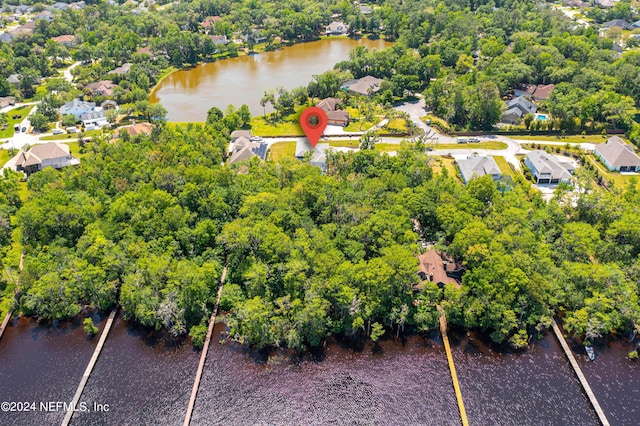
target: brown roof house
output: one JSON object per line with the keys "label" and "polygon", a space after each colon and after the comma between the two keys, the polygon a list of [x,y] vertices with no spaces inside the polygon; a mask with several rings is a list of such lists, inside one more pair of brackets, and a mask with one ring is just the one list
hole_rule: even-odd
{"label": "brown roof house", "polygon": [[462,268],[450,259],[444,260],[439,253],[434,250],[430,250],[418,257],[419,263],[418,275],[422,281],[414,287],[420,291],[426,281],[434,282],[441,286],[447,284],[453,284],[460,288],[459,278],[462,276]]}
{"label": "brown roof house", "polygon": [[608,142],[600,144],[595,147],[595,155],[601,159],[608,169],[612,171],[629,172],[633,172],[640,171],[640,157],[635,153],[633,148],[631,145],[627,144],[618,136],[613,136],[606,141]]}
{"label": "brown roof house", "polygon": [[138,123],[127,126],[123,126],[116,129],[114,133],[114,139],[119,137],[120,132],[128,132],[129,136],[134,137],[138,135],[150,135],[154,127],[149,123],[143,122],[145,123]]}
{"label": "brown roof house", "polygon": [[223,19],[219,16],[209,16],[204,19],[204,21],[200,24],[204,30],[208,32],[213,30],[215,27],[216,23]]}
{"label": "brown roof house", "polygon": [[8,106],[11,106],[15,104],[15,98],[12,96],[8,96],[6,97],[0,97],[0,109],[4,108]]}
{"label": "brown roof house", "polygon": [[116,86],[112,81],[108,80],[103,80],[97,82],[86,85],[85,88],[91,91],[92,95],[101,96],[105,96],[109,97],[113,95],[113,90]]}
{"label": "brown roof house", "polygon": [[341,102],[340,99],[332,98],[326,98],[317,103],[316,106],[320,108],[327,113],[328,120],[328,124],[331,125],[345,126],[349,124],[350,117],[347,111],[337,109],[338,104]]}
{"label": "brown roof house", "polygon": [[59,44],[61,44],[67,47],[71,47],[75,45],[75,36],[73,35],[62,35],[55,37],[51,38],[51,40]]}
{"label": "brown roof house", "polygon": [[109,74],[125,75],[129,73],[132,64],[130,63],[125,63],[121,66],[116,68],[108,73]]}
{"label": "brown roof house", "polygon": [[70,154],[69,147],[63,144],[59,144],[55,142],[48,142],[50,143],[36,145],[26,152],[22,151],[17,154],[16,165],[16,170],[25,172],[28,176],[47,167],[51,167],[58,169],[68,166],[79,164],[80,160],[73,158]]}

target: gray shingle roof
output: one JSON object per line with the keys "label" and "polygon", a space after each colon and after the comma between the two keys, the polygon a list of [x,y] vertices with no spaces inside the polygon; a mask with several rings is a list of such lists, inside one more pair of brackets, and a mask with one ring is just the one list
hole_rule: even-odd
{"label": "gray shingle roof", "polygon": [[627,144],[618,136],[613,136],[606,141],[608,142],[597,145],[595,149],[602,157],[606,159],[608,163],[615,167],[640,167],[640,157],[633,151],[633,147]]}
{"label": "gray shingle roof", "polygon": [[485,175],[500,175],[501,172],[493,157],[475,155],[471,155],[465,159],[459,160],[458,163],[459,168],[465,182],[467,182],[474,177],[481,177]]}

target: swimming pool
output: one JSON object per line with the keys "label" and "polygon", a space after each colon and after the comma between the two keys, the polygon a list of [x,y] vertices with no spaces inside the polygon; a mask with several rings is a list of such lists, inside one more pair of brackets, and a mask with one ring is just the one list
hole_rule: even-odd
{"label": "swimming pool", "polygon": [[545,121],[549,119],[548,115],[544,114],[537,114],[536,116],[536,120],[541,121]]}

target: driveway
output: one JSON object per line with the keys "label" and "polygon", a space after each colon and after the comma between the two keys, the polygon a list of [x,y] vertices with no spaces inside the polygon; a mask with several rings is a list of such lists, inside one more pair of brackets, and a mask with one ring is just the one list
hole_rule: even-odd
{"label": "driveway", "polygon": [[412,122],[413,122],[415,126],[423,130],[428,138],[432,139],[439,143],[454,143],[456,142],[455,138],[440,134],[421,120],[421,117],[427,115],[428,111],[426,107],[425,100],[422,98],[414,102],[404,102],[393,106],[396,110],[408,113]]}

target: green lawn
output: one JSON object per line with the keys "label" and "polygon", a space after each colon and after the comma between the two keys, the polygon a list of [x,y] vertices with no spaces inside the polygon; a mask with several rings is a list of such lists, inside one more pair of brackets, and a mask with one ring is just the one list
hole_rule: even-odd
{"label": "green lawn", "polygon": [[448,123],[443,119],[433,115],[428,115],[420,117],[421,120],[426,123],[429,119],[430,120],[432,124],[438,124],[443,130],[447,130],[449,127]]}
{"label": "green lawn", "polygon": [[438,143],[432,145],[434,149],[440,150],[451,149],[477,149],[498,150],[507,149],[507,144],[503,142],[497,141],[491,141],[489,142],[470,143],[462,144],[442,144]]}
{"label": "green lawn", "polygon": [[585,157],[598,171],[608,182],[613,181],[615,187],[622,189],[626,188],[631,180],[634,179],[636,180],[636,188],[640,190],[640,176],[628,175],[623,175],[617,172],[612,172],[607,169],[594,155],[585,155]]}
{"label": "green lawn", "polygon": [[2,149],[0,151],[0,167],[4,165],[9,159],[10,158],[8,150]]}
{"label": "green lawn", "polygon": [[[47,136],[39,138],[41,140],[52,141],[58,141],[77,140],[78,137],[78,133],[72,134],[68,134],[64,134]],[[84,132],[84,137],[94,137],[102,135],[104,131],[97,129],[99,130],[92,130]]]}
{"label": "green lawn", "polygon": [[503,174],[511,177],[514,178],[514,173],[510,165],[503,156],[493,156],[494,159],[501,170]]}
{"label": "green lawn", "polygon": [[441,174],[445,168],[447,171],[449,176],[454,178],[460,182],[461,182],[458,177],[459,171],[455,163],[455,159],[451,158],[439,157],[433,157],[434,160],[431,164],[434,173]]}
{"label": "green lawn", "polygon": [[269,137],[267,136],[303,136],[304,133],[299,123],[301,112],[309,106],[297,107],[296,112],[287,116],[282,120],[276,123],[267,122],[263,116],[252,117],[250,124],[253,135]]}
{"label": "green lawn", "polygon": [[563,136],[547,136],[537,135],[533,135],[515,136],[508,135],[507,137],[516,140],[528,140],[535,141],[548,142],[577,143],[594,143],[598,144],[606,141],[607,137],[603,137],[602,135],[570,135],[562,137]]}
{"label": "green lawn", "polygon": [[[14,124],[19,123],[26,117],[33,107],[33,105],[29,105],[24,107],[10,110],[6,113],[7,117],[7,128],[4,130],[0,130],[0,139],[12,137],[14,133]],[[12,119],[12,115],[21,115],[21,118]]]}
{"label": "green lawn", "polygon": [[284,142],[278,142],[273,144],[269,149],[269,153],[267,157],[277,163],[281,158],[293,158],[295,155],[296,141],[286,141]]}

